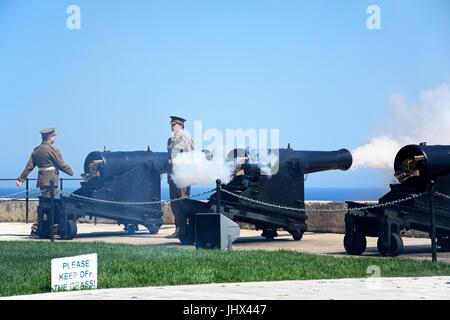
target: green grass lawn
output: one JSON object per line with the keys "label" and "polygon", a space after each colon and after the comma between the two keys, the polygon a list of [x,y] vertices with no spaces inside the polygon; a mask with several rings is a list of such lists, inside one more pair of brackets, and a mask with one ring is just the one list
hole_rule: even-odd
{"label": "green grass lawn", "polygon": [[51,284],[51,259],[62,257],[93,253],[98,253],[98,288],[132,287],[229,282],[291,280],[367,277],[366,271],[368,266],[377,265],[381,270],[381,276],[387,277],[402,276],[427,276],[450,275],[450,265],[446,264],[395,258],[340,258],[316,255],[283,250],[277,251],[240,251],[194,250],[183,248],[171,248],[141,245],[108,244],[97,242],[90,243],[62,242],[17,242],[0,242],[0,296],[49,292]]}

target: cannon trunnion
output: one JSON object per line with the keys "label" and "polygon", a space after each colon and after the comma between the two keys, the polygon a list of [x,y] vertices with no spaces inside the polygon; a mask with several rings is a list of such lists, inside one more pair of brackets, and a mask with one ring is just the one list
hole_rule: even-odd
{"label": "cannon trunnion", "polygon": [[[348,254],[361,255],[366,250],[366,236],[378,237],[377,247],[380,253],[385,256],[396,256],[403,251],[403,242],[400,235],[401,231],[411,229],[431,233],[431,220],[430,193],[396,204],[389,204],[389,202],[414,196],[428,191],[430,180],[435,182],[435,191],[445,194],[450,194],[450,146],[419,144],[421,145],[408,145],[399,150],[394,161],[395,176],[399,183],[389,185],[391,190],[379,199],[379,204],[388,204],[384,207],[356,210],[363,205],[355,202],[347,202],[349,208],[355,209],[355,211],[349,211],[345,217],[346,234],[344,240],[344,247]],[[437,245],[446,250],[450,249],[450,200],[434,195],[434,207],[436,218]]]}

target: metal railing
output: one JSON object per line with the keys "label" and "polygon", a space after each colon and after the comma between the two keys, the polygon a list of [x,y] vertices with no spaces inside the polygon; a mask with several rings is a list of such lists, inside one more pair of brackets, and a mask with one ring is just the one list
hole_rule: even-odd
{"label": "metal railing", "polygon": [[[37,181],[37,178],[27,178],[25,181],[25,221],[28,225],[29,221],[29,213],[30,187],[30,181]],[[64,190],[64,181],[83,181],[83,179],[79,178],[60,178],[59,181],[59,190]],[[18,179],[12,179],[0,178],[0,182],[5,181],[14,181],[14,182]]]}

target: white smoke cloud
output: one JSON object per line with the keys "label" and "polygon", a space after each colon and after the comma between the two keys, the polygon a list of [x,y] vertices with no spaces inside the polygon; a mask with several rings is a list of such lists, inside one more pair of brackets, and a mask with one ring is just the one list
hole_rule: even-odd
{"label": "white smoke cloud", "polygon": [[229,183],[234,170],[234,165],[230,163],[225,163],[220,159],[207,160],[204,153],[200,151],[192,151],[178,154],[173,160],[173,180],[177,187],[182,188],[192,185],[206,185],[214,183],[218,179],[222,180],[223,183]]}
{"label": "white smoke cloud", "polygon": [[390,104],[390,116],[388,122],[383,128],[379,128],[382,133],[374,136],[368,143],[360,146],[352,150],[353,162],[352,168],[355,169],[363,167],[387,169],[392,169],[395,156],[400,148],[408,144],[417,144],[421,142],[426,142],[429,144],[450,144],[450,81],[442,84],[435,88],[422,91],[416,101],[408,102],[405,97],[399,94],[392,95],[389,100]]}
{"label": "white smoke cloud", "polygon": [[270,176],[274,175],[278,173],[279,167],[278,157],[279,153],[277,149],[273,150],[261,149],[262,150],[256,149],[252,149],[249,153],[249,163],[258,165],[260,169],[261,175]]}

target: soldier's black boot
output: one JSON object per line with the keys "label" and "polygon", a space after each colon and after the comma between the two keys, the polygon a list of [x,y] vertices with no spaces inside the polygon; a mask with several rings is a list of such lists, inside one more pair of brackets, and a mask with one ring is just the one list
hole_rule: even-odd
{"label": "soldier's black boot", "polygon": [[32,225],[31,230],[30,236],[33,237],[38,237],[38,225],[36,222]]}

